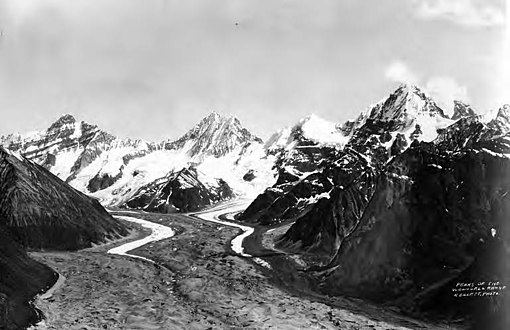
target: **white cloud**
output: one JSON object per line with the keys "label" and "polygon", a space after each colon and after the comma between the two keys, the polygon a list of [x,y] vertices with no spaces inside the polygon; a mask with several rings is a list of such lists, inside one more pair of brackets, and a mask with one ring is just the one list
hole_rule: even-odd
{"label": "white cloud", "polygon": [[505,16],[504,9],[496,6],[487,4],[488,0],[413,0],[417,7],[416,15],[421,18],[429,20],[440,19],[444,19],[459,25],[470,27],[482,27],[499,26],[505,24]]}
{"label": "white cloud", "polygon": [[446,76],[436,76],[438,77],[433,77],[428,80],[425,85],[425,90],[438,104],[447,114],[453,114],[454,100],[460,100],[465,102],[469,101],[468,98],[468,94],[466,86],[460,85],[454,78]]}
{"label": "white cloud", "polygon": [[385,77],[389,80],[394,82],[405,83],[417,84],[419,80],[417,76],[413,73],[405,63],[401,61],[395,61],[387,67],[385,73]]}
{"label": "white cloud", "polygon": [[444,110],[446,114],[453,114],[454,100],[458,100],[468,102],[468,92],[466,86],[460,85],[453,77],[447,76],[434,76],[427,79],[420,78],[422,75],[413,71],[405,62],[399,61],[395,61],[386,68],[385,75],[386,79],[393,82],[402,83],[409,83],[414,85],[421,86],[424,91],[437,102],[438,105]]}

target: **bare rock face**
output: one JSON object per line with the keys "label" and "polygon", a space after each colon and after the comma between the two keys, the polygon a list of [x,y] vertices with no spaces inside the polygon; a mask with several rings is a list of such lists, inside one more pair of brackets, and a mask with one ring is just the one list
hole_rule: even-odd
{"label": "bare rock face", "polygon": [[372,196],[375,189],[376,172],[365,159],[354,152],[349,152],[332,164],[325,170],[332,183],[332,189],[321,197],[315,205],[307,212],[298,217],[296,221],[277,243],[279,248],[295,252],[303,251],[315,255],[322,264],[327,264],[335,256],[342,241],[352,233],[357,227],[365,209]]}
{"label": "bare rock face", "polygon": [[218,178],[214,184],[209,183],[207,186],[198,179],[197,170],[191,167],[175,172],[171,172],[167,176],[139,189],[135,194],[124,206],[130,208],[139,209],[143,209],[148,211],[166,213],[197,211],[214,203],[233,198],[234,194],[226,182]]}
{"label": "bare rock face", "polygon": [[[330,265],[340,265],[324,283],[329,292],[352,295],[371,299],[376,301],[395,304],[411,311],[432,309],[436,312],[452,317],[469,315],[478,316],[469,308],[476,301],[491,305],[490,299],[474,298],[454,299],[452,290],[458,282],[500,281],[506,283],[510,280],[510,253],[502,247],[510,245],[510,228],[506,217],[510,209],[510,200],[505,192],[510,189],[510,161],[487,152],[467,151],[452,156],[435,146],[417,144],[395,159],[384,174],[380,176],[376,189],[361,218],[357,229],[341,243],[336,258]],[[502,311],[507,305],[493,307]],[[436,304],[446,298],[449,303]],[[491,259],[482,259],[482,254]],[[495,312],[495,317],[504,317]],[[500,298],[500,303],[508,298]]]}
{"label": "bare rock face", "polygon": [[40,166],[30,161],[6,151],[0,147],[0,217],[5,220],[3,224],[19,243],[27,247],[37,249],[46,248],[71,250],[90,247],[92,243],[97,243],[123,235],[127,233],[126,228],[119,222],[111,217],[97,201],[77,191]]}
{"label": "bare rock face", "polygon": [[297,148],[283,152],[279,152],[276,164],[279,169],[278,178],[275,184],[267,189],[255,199],[247,209],[238,216],[239,220],[259,223],[266,225],[276,224],[286,220],[294,218],[306,210],[317,201],[318,196],[331,190],[332,184],[327,174],[323,172],[324,166],[323,161],[331,158],[336,151],[335,147],[321,146],[298,135]]}
{"label": "bare rock face", "polygon": [[116,176],[112,176],[108,174],[96,174],[89,182],[87,187],[90,192],[92,193],[106,188],[111,186],[112,185],[121,177],[122,173],[123,172],[119,172]]}
{"label": "bare rock face", "polygon": [[452,116],[452,120],[457,120],[461,118],[469,117],[473,117],[477,115],[473,108],[469,105],[460,101],[455,100],[457,101],[454,101],[454,112]]}
{"label": "bare rock face", "polygon": [[496,118],[495,118],[487,124],[491,128],[496,131],[496,134],[505,134],[509,132],[510,132],[510,105],[507,104],[500,108],[497,114]]}

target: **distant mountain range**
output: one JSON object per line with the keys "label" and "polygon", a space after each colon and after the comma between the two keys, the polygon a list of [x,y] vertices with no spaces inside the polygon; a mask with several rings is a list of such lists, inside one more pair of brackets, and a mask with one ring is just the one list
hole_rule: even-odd
{"label": "distant mountain range", "polygon": [[[339,124],[332,123],[313,115],[306,117],[293,126],[280,130],[265,142],[244,128],[237,118],[212,112],[176,141],[147,142],[139,139],[119,139],[92,124],[77,121],[72,115],[63,115],[46,130],[27,134],[12,134],[0,137],[0,144],[9,149],[44,167],[75,188],[97,199],[105,206],[120,206],[140,208],[150,208],[159,203],[159,210],[175,211],[181,209],[170,200],[156,201],[161,194],[162,182],[174,173],[191,168],[196,172],[196,178],[209,192],[210,198],[202,199],[197,208],[205,207],[211,203],[241,195],[254,197],[282,178],[282,171],[296,177],[312,171],[327,153],[354,148],[369,157],[387,148],[388,154],[403,150],[414,140],[429,142],[437,138],[437,130],[448,126],[461,117],[475,114],[469,106],[459,101],[455,101],[455,114],[449,119],[432,99],[428,97],[416,86],[402,85],[386,99],[373,106],[354,120]],[[217,191],[227,186],[231,193],[217,195]],[[191,198],[195,198],[196,194],[186,194]],[[152,196],[147,196],[147,191],[152,191]],[[161,203],[170,203],[163,208]],[[141,193],[146,197],[139,199]]]}
{"label": "distant mountain range", "polygon": [[[213,201],[218,201],[240,194],[256,194],[267,186],[274,177],[271,157],[265,155],[262,141],[243,127],[237,118],[211,113],[183,136],[175,141],[163,141],[156,143],[130,139],[119,139],[93,125],[78,121],[70,115],[64,115],[44,131],[24,135],[12,134],[0,138],[0,142],[5,148],[19,153],[28,159],[44,167],[75,188],[96,198],[105,206],[135,205],[139,208],[149,207],[149,204],[140,204],[139,195],[150,187],[163,187],[162,180],[172,177],[172,173],[191,168],[200,184],[207,188],[210,198],[201,199],[199,208],[209,205]],[[231,190],[231,193],[217,195],[216,191],[224,189]],[[159,209],[180,210],[179,204]],[[155,196],[150,196],[151,204],[160,191],[152,189]],[[249,171],[252,175],[251,181],[242,179]],[[133,198],[138,201],[129,203]]]}

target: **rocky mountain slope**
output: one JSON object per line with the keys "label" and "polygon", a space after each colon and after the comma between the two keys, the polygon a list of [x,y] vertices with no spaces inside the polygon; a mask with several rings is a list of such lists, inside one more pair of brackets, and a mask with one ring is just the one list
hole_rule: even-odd
{"label": "rocky mountain slope", "polygon": [[274,184],[254,199],[253,203],[237,218],[242,221],[257,222],[263,224],[274,224],[299,215],[309,208],[313,204],[324,194],[332,188],[333,182],[324,170],[326,160],[337,158],[338,154],[348,140],[347,136],[334,124],[316,116],[312,115],[301,120],[293,126],[281,130],[272,135],[265,144],[266,153],[275,157],[274,167],[278,174],[278,178]]}
{"label": "rocky mountain slope", "polygon": [[313,116],[304,119],[291,128],[286,129],[274,135],[266,144],[269,153],[274,153],[277,159],[278,179],[274,185],[258,196],[246,211],[239,216],[239,220],[258,222],[265,224],[277,223],[304,215],[320,199],[332,192],[333,186],[342,185],[335,176],[339,173],[356,171],[356,167],[365,168],[365,163],[374,168],[381,167],[392,157],[402,152],[415,140],[430,142],[436,138],[439,130],[451,125],[454,121],[448,118],[432,99],[416,86],[408,85],[401,85],[387,98],[370,108],[355,120],[346,122],[342,125],[336,125]]}
{"label": "rocky mountain slope", "polygon": [[[502,324],[510,324],[504,311],[508,309],[508,295],[507,291],[497,292],[500,297],[473,297],[456,298],[453,290],[461,283],[499,282],[504,285],[510,281],[509,242],[507,216],[510,209],[508,194],[510,187],[510,162],[506,155],[510,152],[507,136],[489,140],[481,139],[466,147],[452,152],[442,141],[435,144],[415,143],[405,152],[394,159],[379,177],[375,190],[368,204],[364,208],[355,229],[348,235],[343,235],[334,258],[327,267],[336,267],[323,286],[329,293],[344,294],[367,298],[380,302],[395,304],[408,311],[431,311],[452,318],[467,316],[489,328],[488,324],[500,324],[496,328],[503,329]],[[349,227],[348,219],[337,212],[335,220],[343,227]],[[478,134],[476,125],[472,125],[472,138]],[[495,148],[487,149],[493,141]]]}
{"label": "rocky mountain slope", "polygon": [[166,176],[139,189],[131,199],[123,206],[134,209],[142,209],[147,211],[164,213],[197,211],[202,208],[227,199],[233,198],[234,194],[226,182],[221,179],[216,179],[214,183],[205,184],[199,180],[196,168],[191,167],[183,169],[179,171],[170,173]]}
{"label": "rocky mountain slope", "polygon": [[135,149],[139,151],[153,149],[155,145],[150,145],[140,140],[121,140],[93,125],[83,122],[78,122],[72,115],[63,115],[46,130],[38,132],[33,132],[26,135],[12,134],[0,138],[0,144],[7,149],[20,153],[26,158],[44,167],[65,181],[70,181],[83,169],[96,159],[101,153],[114,149],[124,148],[131,149],[122,151],[127,154]]}
{"label": "rocky mountain slope", "polygon": [[27,247],[37,249],[45,248],[73,250],[88,247],[93,243],[97,243],[126,234],[126,229],[121,223],[111,217],[96,200],[77,191],[40,166],[14,153],[0,147],[0,216],[5,223],[2,223],[18,242]]}
{"label": "rocky mountain slope", "polygon": [[[486,329],[505,329],[510,323],[504,311],[508,309],[509,296],[505,290],[498,292],[499,296],[474,296],[458,298],[454,295],[459,283],[498,283],[503,286],[510,282],[509,255],[510,240],[506,218],[510,209],[508,194],[510,187],[510,146],[508,106],[502,107],[495,118],[487,122],[460,102],[456,104],[455,121],[449,119],[431,102],[413,88],[413,95],[406,97],[408,104],[403,109],[402,88],[374,108],[357,124],[349,125],[351,138],[342,151],[335,156],[336,161],[325,161],[323,172],[338,174],[330,191],[307,211],[294,218],[295,222],[279,241],[277,247],[294,253],[299,252],[309,263],[311,272],[316,274],[321,281],[323,293],[355,296],[397,306],[411,313],[428,313],[434,317],[461,318],[478,330],[482,324]],[[422,140],[415,127],[427,121],[435,124],[435,134],[429,131]],[[341,161],[355,150],[358,156]],[[399,148],[393,148],[397,140],[400,144]],[[495,290],[484,287],[485,292]],[[424,102],[416,102],[416,96]]]}

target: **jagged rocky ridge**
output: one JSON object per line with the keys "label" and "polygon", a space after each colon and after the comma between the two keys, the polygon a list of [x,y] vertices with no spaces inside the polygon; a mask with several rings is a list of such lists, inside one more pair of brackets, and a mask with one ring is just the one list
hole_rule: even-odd
{"label": "jagged rocky ridge", "polygon": [[[375,168],[381,167],[392,157],[401,153],[415,140],[430,142],[436,138],[439,131],[455,122],[448,118],[432,99],[416,86],[402,85],[387,98],[370,108],[353,121],[348,121],[342,125],[328,125],[315,118],[307,118],[288,130],[287,135],[281,133],[269,141],[268,151],[276,154],[277,159],[278,179],[276,183],[256,198],[246,211],[239,216],[239,220],[255,222],[263,224],[272,224],[294,219],[306,213],[319,199],[332,191],[334,182],[338,182],[334,175],[345,166],[347,171],[352,171],[351,156],[356,154],[355,159],[363,158],[362,163],[368,163]],[[305,125],[310,122],[321,131],[320,138],[310,138]],[[345,162],[338,162],[345,156]],[[315,186],[310,190],[308,186]]]}
{"label": "jagged rocky ridge", "polygon": [[30,161],[5,150],[0,147],[0,217],[6,222],[2,223],[15,238],[19,242],[26,247],[37,249],[43,248],[73,250],[88,247],[93,243],[97,243],[118,237],[127,233],[126,228],[107,213],[98,201],[83,194],[74,189],[40,166]]}
{"label": "jagged rocky ridge", "polygon": [[146,150],[155,149],[156,145],[149,145],[141,140],[119,139],[93,125],[83,122],[77,122],[72,115],[63,115],[46,130],[25,135],[13,134],[0,138],[1,145],[10,150],[21,153],[24,157],[44,167],[65,181],[69,182],[84,168],[94,161],[104,151],[121,147],[132,147],[137,149]]}

